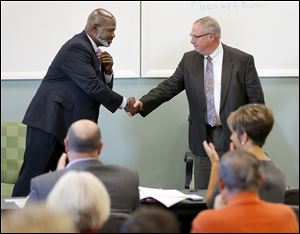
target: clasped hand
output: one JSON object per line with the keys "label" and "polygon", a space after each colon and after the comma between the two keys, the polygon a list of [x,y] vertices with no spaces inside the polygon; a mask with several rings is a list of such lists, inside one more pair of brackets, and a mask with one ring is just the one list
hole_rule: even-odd
{"label": "clasped hand", "polygon": [[143,103],[141,101],[137,100],[136,101],[134,97],[129,97],[127,100],[127,104],[125,108],[125,110],[130,117],[135,115],[136,114],[140,112],[143,106]]}

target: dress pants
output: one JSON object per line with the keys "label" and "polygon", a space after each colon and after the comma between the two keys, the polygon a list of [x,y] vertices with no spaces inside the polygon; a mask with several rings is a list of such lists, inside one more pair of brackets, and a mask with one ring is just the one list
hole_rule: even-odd
{"label": "dress pants", "polygon": [[[207,155],[203,156],[201,156],[195,155],[194,172],[194,184],[195,190],[206,189],[208,188],[208,184],[210,175],[211,165],[210,160]],[[229,146],[227,144],[222,127],[218,126],[212,127],[208,125],[206,126],[207,132],[207,142],[210,143],[210,142],[214,144],[216,150],[220,158],[225,152],[227,152]]]}
{"label": "dress pants", "polygon": [[40,129],[29,126],[27,126],[26,141],[26,147],[24,155],[24,159],[23,164],[20,171],[19,176],[13,190],[12,197],[21,196],[27,196],[30,191],[30,182],[32,178],[47,172],[55,170],[57,165],[58,160],[61,155],[64,151],[64,146],[58,142],[57,138],[51,134],[44,131]]}

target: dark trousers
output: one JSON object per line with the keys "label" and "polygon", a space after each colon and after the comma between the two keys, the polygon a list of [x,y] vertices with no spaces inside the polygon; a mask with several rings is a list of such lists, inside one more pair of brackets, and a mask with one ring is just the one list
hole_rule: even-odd
{"label": "dark trousers", "polygon": [[30,182],[33,177],[40,175],[47,172],[55,170],[57,165],[58,160],[61,155],[64,151],[64,146],[59,143],[56,137],[42,130],[33,127],[27,126],[26,141],[26,147],[24,155],[24,159],[23,164],[20,171],[19,176],[13,190],[12,196],[27,196],[30,191]]}
{"label": "dark trousers", "polygon": [[[208,188],[208,184],[210,175],[211,166],[210,159],[206,155],[204,156],[195,156],[194,171],[194,184],[195,190],[206,189]],[[226,151],[227,153],[228,146],[227,144],[222,127],[211,127],[207,125],[207,141],[213,143],[217,152],[220,158]],[[199,144],[201,143],[200,141]]]}

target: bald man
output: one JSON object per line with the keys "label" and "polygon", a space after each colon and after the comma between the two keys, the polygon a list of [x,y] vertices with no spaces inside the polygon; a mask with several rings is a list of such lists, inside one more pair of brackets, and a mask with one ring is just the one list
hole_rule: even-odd
{"label": "bald man", "polygon": [[85,118],[97,123],[99,115],[99,109],[101,105],[105,106],[109,111],[114,112],[118,109],[125,109],[127,112],[133,104],[134,98],[126,98],[117,93],[112,90],[113,84],[113,59],[111,55],[105,51],[98,50],[99,46],[109,47],[115,37],[116,23],[115,17],[111,13],[104,9],[96,9],[89,16],[84,31],[76,35],[63,45],[49,67],[46,75],[42,81],[26,112],[23,123],[27,125],[26,148],[24,156],[24,161],[17,181],[13,191],[13,196],[27,196],[29,192],[30,179],[36,176],[51,170],[55,170],[57,162],[60,156],[64,151],[63,141],[69,127],[74,121]]}
{"label": "bald man", "polygon": [[[68,171],[70,170],[85,171],[89,171],[102,181],[106,187],[111,199],[111,208],[112,212],[131,212],[136,209],[139,203],[138,180],[138,176],[136,172],[124,167],[112,165],[104,165],[98,158],[101,152],[103,145],[101,138],[101,133],[99,128],[93,121],[87,120],[79,120],[72,124],[64,141],[66,152],[66,154],[63,154],[59,161],[59,168],[60,170],[35,177],[31,181],[31,187],[28,200],[28,204],[35,201],[44,201],[51,190],[60,177]],[[66,165],[67,159],[70,162]]]}

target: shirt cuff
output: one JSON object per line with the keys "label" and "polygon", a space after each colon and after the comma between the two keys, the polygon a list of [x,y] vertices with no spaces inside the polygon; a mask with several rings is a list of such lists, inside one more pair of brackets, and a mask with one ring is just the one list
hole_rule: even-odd
{"label": "shirt cuff", "polygon": [[114,74],[113,71],[111,75],[104,74],[104,76],[106,83],[110,83],[113,77]]}
{"label": "shirt cuff", "polygon": [[127,98],[125,97],[123,97],[123,100],[119,108],[120,109],[124,109],[126,107],[127,103]]}

